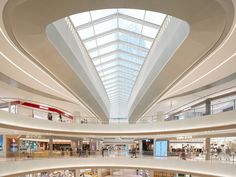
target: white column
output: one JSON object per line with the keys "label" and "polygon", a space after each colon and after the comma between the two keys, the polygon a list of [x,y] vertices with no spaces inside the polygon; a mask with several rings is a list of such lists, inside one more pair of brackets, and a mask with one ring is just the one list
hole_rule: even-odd
{"label": "white column", "polygon": [[142,140],[139,140],[139,154],[142,155],[143,147]]}
{"label": "white column", "polygon": [[153,170],[149,170],[150,176],[150,177],[154,177],[154,171]]}
{"label": "white column", "polygon": [[49,157],[52,157],[53,153],[53,138],[51,137],[49,137]]}
{"label": "white column", "polygon": [[156,147],[155,149],[156,145],[156,139],[154,137],[153,142],[153,156],[155,156],[156,152]]}
{"label": "white column", "polygon": [[98,170],[97,168],[98,177],[102,177],[102,169],[100,167]]}
{"label": "white column", "polygon": [[205,160],[210,160],[210,138],[205,138],[205,147],[206,153]]}
{"label": "white column", "polygon": [[6,135],[2,135],[3,137],[3,138],[2,142],[3,140],[2,145],[3,150],[4,151],[0,152],[0,157],[6,157],[7,152],[6,141]]}
{"label": "white column", "polygon": [[81,175],[80,170],[80,169],[75,169],[75,177],[80,177],[80,173]]}

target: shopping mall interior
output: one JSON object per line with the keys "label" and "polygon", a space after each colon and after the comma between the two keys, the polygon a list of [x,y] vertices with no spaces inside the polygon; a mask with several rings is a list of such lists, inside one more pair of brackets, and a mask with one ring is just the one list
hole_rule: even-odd
{"label": "shopping mall interior", "polygon": [[0,177],[236,177],[236,0],[0,0],[0,171]]}

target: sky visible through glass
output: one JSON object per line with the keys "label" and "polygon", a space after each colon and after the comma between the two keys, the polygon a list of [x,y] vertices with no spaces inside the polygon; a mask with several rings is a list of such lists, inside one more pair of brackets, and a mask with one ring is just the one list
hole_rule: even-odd
{"label": "sky visible through glass", "polygon": [[111,103],[118,103],[122,104],[127,103],[137,76],[146,58],[154,40],[166,16],[165,14],[143,10],[129,9],[107,9],[103,10],[89,11],[69,16],[74,26],[98,72]]}

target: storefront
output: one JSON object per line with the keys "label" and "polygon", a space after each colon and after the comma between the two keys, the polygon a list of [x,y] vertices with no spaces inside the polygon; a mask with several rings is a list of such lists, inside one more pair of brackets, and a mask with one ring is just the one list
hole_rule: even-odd
{"label": "storefront", "polygon": [[18,156],[19,144],[19,138],[18,140],[17,136],[15,136],[7,135],[6,138],[6,157],[16,157]]}
{"label": "storefront", "polygon": [[180,156],[181,153],[184,152],[186,156],[186,158],[194,158],[199,157],[204,155],[203,151],[205,150],[205,139],[203,138],[197,139],[179,138],[175,140],[170,140],[169,143],[169,151],[168,155],[171,156]]}
{"label": "storefront", "polygon": [[3,135],[0,135],[0,157],[3,157],[4,155],[4,139]]}
{"label": "storefront", "polygon": [[142,151],[143,155],[153,155],[154,145],[153,139],[144,139],[146,140],[142,140]]}
{"label": "storefront", "polygon": [[169,145],[169,141],[165,140],[156,140],[155,145],[155,156],[158,157],[167,157],[168,155]]}

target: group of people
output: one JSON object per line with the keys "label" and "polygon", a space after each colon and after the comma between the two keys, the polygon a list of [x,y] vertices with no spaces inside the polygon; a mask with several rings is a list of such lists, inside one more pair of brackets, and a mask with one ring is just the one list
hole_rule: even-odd
{"label": "group of people", "polygon": [[[48,112],[48,116],[47,114],[48,120],[52,121],[53,119],[53,114],[50,112]],[[59,118],[58,121],[63,122],[62,116],[63,115],[59,114]]]}

